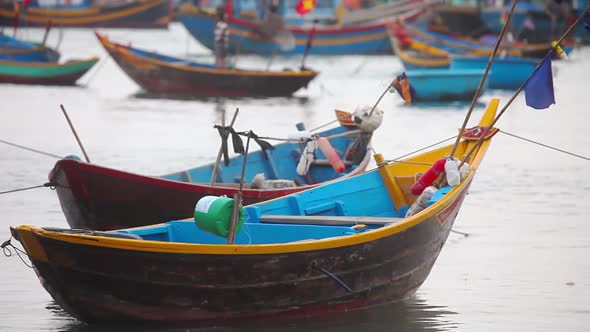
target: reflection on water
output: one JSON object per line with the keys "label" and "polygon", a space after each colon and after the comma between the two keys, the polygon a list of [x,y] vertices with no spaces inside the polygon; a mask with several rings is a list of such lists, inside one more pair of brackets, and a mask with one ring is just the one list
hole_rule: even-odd
{"label": "reflection on water", "polygon": [[387,331],[406,332],[429,331],[456,331],[459,324],[453,321],[455,313],[442,306],[431,306],[417,295],[406,300],[365,310],[336,314],[332,314],[312,319],[290,320],[283,320],[271,323],[264,321],[228,324],[221,322],[215,326],[203,327],[180,326],[176,327],[158,327],[138,325],[128,326],[91,326],[78,322],[66,314],[58,305],[53,302],[46,306],[54,316],[54,320],[59,326],[54,329],[55,331],[72,332],[116,332],[131,331],[164,332],[204,332],[209,331],[238,332],[272,331],[281,332],[301,331],[312,332],[318,331],[327,332]]}

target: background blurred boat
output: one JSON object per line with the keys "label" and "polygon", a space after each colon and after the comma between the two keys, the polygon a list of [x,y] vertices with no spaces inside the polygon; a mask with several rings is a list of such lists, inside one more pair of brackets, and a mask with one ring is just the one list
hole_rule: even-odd
{"label": "background blurred boat", "polygon": [[51,85],[75,85],[76,81],[88,71],[93,66],[97,63],[98,58],[92,58],[85,60],[74,60],[62,63],[54,62],[26,62],[18,61],[0,60],[0,83],[28,84]]}
{"label": "background blurred boat", "polygon": [[480,82],[484,70],[468,69],[456,69],[452,68],[446,69],[435,69],[407,70],[406,74],[410,83],[415,88],[415,97],[412,101],[420,102],[443,101],[471,101]]}
{"label": "background blurred boat", "polygon": [[124,2],[114,1],[98,3],[87,3],[77,6],[65,6],[58,5],[51,8],[35,6],[20,9],[20,16],[16,13],[12,2],[2,2],[0,8],[0,25],[15,26],[15,17],[19,16],[20,26],[45,26],[50,22],[56,26],[69,27],[121,27],[144,28],[167,28],[170,18],[170,5],[169,0],[137,0]]}
{"label": "background blurred boat", "polygon": [[[236,17],[231,17],[227,19],[230,30],[231,50],[237,54],[253,53],[267,55],[272,55],[276,54],[285,55],[303,54],[313,28],[311,25],[297,26],[286,26],[283,31],[275,31],[275,36],[264,36],[261,32],[262,22],[241,19]],[[308,54],[323,55],[369,54],[392,54],[384,22],[364,25],[345,27],[334,25],[324,25],[318,24],[313,35],[313,45]],[[215,15],[199,10],[195,7],[182,7],[178,14],[179,20],[191,34],[197,40],[207,48],[213,49],[213,34],[215,23]]]}
{"label": "background blurred boat", "polygon": [[25,41],[11,37],[1,32],[0,33],[0,60],[21,61],[46,62],[53,62],[58,61],[60,56],[59,52],[51,48],[45,46],[39,43],[34,43]]}
{"label": "background blurred boat", "polygon": [[[494,61],[491,67],[489,75],[487,79],[489,89],[516,89],[521,86],[534,70],[541,60],[509,56],[507,57],[495,57]],[[490,57],[478,57],[456,56],[451,56],[451,68],[460,69],[474,69],[485,70]]]}
{"label": "background blurred boat", "polygon": [[186,59],[181,59],[111,42],[105,37],[97,33],[97,37],[106,50],[122,69],[139,85],[149,93],[157,94],[198,97],[227,96],[239,97],[248,96],[289,96],[298,90],[307,86],[319,73],[308,69],[294,71],[290,70],[277,71],[255,70],[249,70],[233,68],[217,68],[213,65],[200,63]]}

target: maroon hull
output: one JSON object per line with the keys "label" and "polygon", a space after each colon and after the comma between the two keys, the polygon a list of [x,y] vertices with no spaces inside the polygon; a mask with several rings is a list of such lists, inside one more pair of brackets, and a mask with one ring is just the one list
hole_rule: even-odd
{"label": "maroon hull", "polygon": [[211,97],[218,96],[235,97],[258,96],[266,97],[279,96],[289,96],[305,86],[319,74],[308,69],[297,71],[264,71],[216,68],[212,66],[159,54],[111,42],[104,36],[97,34],[97,37],[107,51],[124,72],[147,92],[151,94],[202,97]]}
{"label": "maroon hull", "polygon": [[[347,312],[406,298],[414,293],[427,277],[447,238],[464,196],[447,208],[441,223],[442,213],[402,232],[373,241],[350,246],[327,249],[277,254],[233,255],[216,255],[116,249],[105,243],[83,244],[74,239],[64,241],[35,234],[36,248],[24,246],[33,257],[40,255],[37,248],[42,248],[42,255],[50,260],[32,259],[43,285],[61,307],[74,317],[89,323],[148,321],[166,324],[179,324],[194,323],[210,325],[221,319],[228,320],[292,318],[316,316],[331,312]],[[19,230],[19,236],[32,244],[31,236]],[[321,270],[329,271],[344,283],[345,287]]]}
{"label": "maroon hull", "polygon": [[[54,185],[63,211],[71,228],[81,228],[99,230],[109,230],[149,225],[172,220],[187,218],[193,215],[196,202],[201,198],[208,195],[226,195],[231,198],[238,190],[234,187],[210,186],[206,184],[178,182],[155,177],[139,175],[86,163],[71,159],[64,159],[57,162],[49,177],[50,182]],[[243,189],[243,199],[245,205],[263,201],[308,189],[315,185],[308,185],[282,189]],[[358,167],[346,176],[350,176],[364,172],[371,157],[368,153]]]}

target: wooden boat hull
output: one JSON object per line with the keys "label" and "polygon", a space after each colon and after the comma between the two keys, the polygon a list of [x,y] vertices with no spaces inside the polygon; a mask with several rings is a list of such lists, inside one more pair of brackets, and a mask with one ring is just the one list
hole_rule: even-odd
{"label": "wooden boat hull", "polygon": [[319,74],[311,70],[297,71],[254,71],[197,67],[178,63],[139,56],[130,52],[128,48],[119,44],[112,43],[102,36],[97,35],[102,44],[119,66],[139,85],[148,93],[162,95],[200,97],[224,96],[237,97],[262,96],[289,96],[305,86]]}
{"label": "wooden boat hull", "polygon": [[[488,77],[488,87],[491,89],[508,89],[510,90],[519,88],[528,78],[535,69],[539,61],[534,59],[518,58],[503,58],[497,57],[492,65],[490,73]],[[477,58],[467,57],[460,57],[456,56],[451,58],[451,68],[460,69],[474,69],[485,70],[489,59],[482,57]]]}
{"label": "wooden boat hull", "polygon": [[92,58],[87,60],[73,61],[62,63],[47,63],[39,62],[31,63],[15,61],[4,61],[0,60],[0,83],[27,84],[52,85],[75,85],[76,81],[95,65],[99,58]]}
{"label": "wooden boat hull", "polygon": [[[449,234],[477,170],[490,144],[495,129],[479,143],[477,136],[463,139],[457,147],[457,156],[479,147],[469,160],[471,170],[458,185],[445,191],[428,207],[406,218],[384,217],[380,227],[356,231],[361,216],[402,216],[400,208],[417,200],[409,191],[417,171],[424,172],[432,162],[450,153],[451,145],[408,158],[401,163],[387,163],[377,154],[378,169],[341,181],[334,181],[324,186],[249,207],[250,224],[261,232],[266,227],[266,239],[253,240],[257,234],[241,234],[240,243],[228,244],[218,236],[212,241],[205,240],[190,220],[116,232],[97,232],[88,230],[40,229],[33,226],[21,226],[11,230],[13,237],[22,243],[42,284],[60,306],[73,316],[86,323],[147,322],[166,324],[200,323],[213,325],[220,320],[274,319],[282,317],[307,317],[332,312],[346,312],[403,299],[413,294],[427,278]],[[312,232],[301,234],[310,225],[298,224],[294,229],[276,225],[277,217],[312,218],[329,221],[326,208],[312,207],[317,204],[335,203],[334,198],[347,207],[337,212],[352,226],[311,225]],[[494,119],[500,100],[494,99],[484,114],[477,129],[487,128]],[[192,232],[201,240],[159,238],[160,234],[170,236],[169,230],[159,231],[177,225],[180,237]],[[274,225],[264,225],[260,223],[266,215]],[[357,204],[362,197],[367,197],[367,204]],[[288,234],[280,239],[276,232],[282,231]],[[302,215],[288,211],[308,211]],[[489,131],[480,129],[478,136]],[[329,229],[336,232],[320,234]]]}
{"label": "wooden boat hull", "polygon": [[[385,23],[353,27],[317,28],[314,36],[310,54],[319,55],[375,54],[391,54],[392,50],[389,43]],[[303,28],[287,27],[288,33],[293,36],[293,42],[282,38],[280,42],[264,39],[257,31],[258,25],[251,22],[233,18],[228,20],[230,31],[232,51],[237,54],[253,53],[267,55],[279,54],[284,55],[300,55],[304,53],[311,28]],[[207,48],[213,49],[213,35],[215,20],[213,16],[202,13],[193,13],[181,12],[178,16],[180,21],[191,34],[196,39]]]}
{"label": "wooden boat hull", "polygon": [[[19,230],[19,238],[26,239],[25,247],[45,288],[62,308],[81,321],[92,323],[123,321],[149,321],[169,324],[196,323],[211,323],[219,319],[253,319],[319,315],[329,312],[344,312],[399,300],[411,296],[427,277],[450,231],[464,197],[464,190],[459,200],[436,215],[405,231],[382,239],[345,247],[278,254],[213,255],[117,249],[97,244],[63,241]],[[334,280],[321,272],[317,266],[336,275],[351,288],[350,294]]]}
{"label": "wooden boat hull", "polygon": [[[170,2],[167,0],[139,0],[133,2],[114,5],[113,6],[66,9],[49,9],[34,7],[30,7],[20,14],[21,25],[28,26],[36,26],[45,27],[50,20],[54,25],[66,27],[113,27],[146,28],[166,28],[170,20]],[[14,19],[15,15],[13,6],[10,2],[0,6],[0,25],[14,26]]]}
{"label": "wooden boat hull", "polygon": [[416,102],[445,101],[468,101],[472,100],[483,74],[484,70],[465,70],[443,69],[429,69],[427,70],[408,70],[406,73],[410,83],[414,88],[416,92],[415,99]]}

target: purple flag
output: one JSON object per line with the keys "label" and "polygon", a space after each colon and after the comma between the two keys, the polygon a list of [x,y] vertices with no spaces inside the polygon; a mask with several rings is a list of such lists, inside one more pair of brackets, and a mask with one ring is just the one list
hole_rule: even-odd
{"label": "purple flag", "polygon": [[526,104],[535,109],[547,109],[550,105],[555,104],[554,89],[553,85],[551,61],[550,55],[547,55],[538,68],[533,73],[526,83],[524,88]]}

